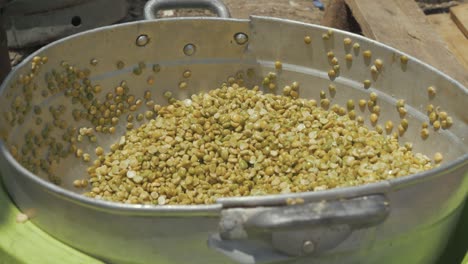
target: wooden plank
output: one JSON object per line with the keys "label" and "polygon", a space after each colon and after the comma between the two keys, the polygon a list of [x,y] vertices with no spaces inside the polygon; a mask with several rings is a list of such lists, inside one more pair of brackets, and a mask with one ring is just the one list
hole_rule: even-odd
{"label": "wooden plank", "polygon": [[457,58],[460,63],[464,66],[466,71],[468,71],[468,40],[459,29],[452,19],[451,19],[449,14],[437,14],[426,16],[436,30],[444,39],[447,44],[449,49]]}
{"label": "wooden plank", "polygon": [[367,0],[345,0],[357,21],[360,25],[364,35],[377,40],[414,56],[425,62],[434,66],[460,82],[464,85],[468,87],[468,76],[467,72],[461,64],[457,62],[455,56],[451,53],[443,40],[431,26],[428,20],[415,1],[403,0],[387,0],[383,1]]}
{"label": "wooden plank", "polygon": [[453,20],[457,25],[466,38],[468,38],[468,3],[464,4],[463,4],[450,8],[450,13],[451,17]]}

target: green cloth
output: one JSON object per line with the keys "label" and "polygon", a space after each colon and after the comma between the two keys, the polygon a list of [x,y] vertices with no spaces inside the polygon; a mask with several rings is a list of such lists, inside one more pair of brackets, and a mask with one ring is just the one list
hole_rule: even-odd
{"label": "green cloth", "polygon": [[16,217],[20,212],[12,202],[0,181],[0,264],[30,263],[39,264],[102,264],[104,263],[91,257],[64,244],[53,238],[30,222],[16,223]]}
{"label": "green cloth", "polygon": [[462,210],[457,226],[454,231],[444,252],[441,257],[437,263],[440,264],[452,264],[450,263],[458,264],[456,263],[468,264],[468,202],[465,202],[464,208]]}

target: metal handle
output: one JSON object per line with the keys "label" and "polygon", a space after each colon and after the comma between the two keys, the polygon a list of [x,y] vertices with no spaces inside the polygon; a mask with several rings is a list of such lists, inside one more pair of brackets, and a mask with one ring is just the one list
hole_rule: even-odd
{"label": "metal handle", "polygon": [[330,202],[324,201],[317,203],[309,203],[301,205],[288,206],[272,209],[266,211],[255,215],[247,220],[244,224],[244,228],[262,231],[300,229],[314,227],[321,225],[337,225],[346,224],[354,226],[370,226],[381,222],[388,214],[388,204],[385,197],[381,195],[374,195],[344,200],[332,201]]}
{"label": "metal handle", "polygon": [[323,252],[334,248],[348,238],[355,230],[369,228],[377,225],[384,221],[390,212],[389,203],[384,195],[378,194],[348,199],[306,203],[305,204],[275,207],[235,208],[223,210],[221,214],[220,233],[209,240],[209,246],[216,250],[221,252],[240,263],[267,263],[273,261],[278,261],[306,255],[317,255]]}
{"label": "metal handle", "polygon": [[225,18],[230,18],[230,13],[228,9],[224,3],[220,0],[150,0],[145,4],[144,11],[144,15],[147,20],[153,19],[157,19],[156,15],[159,10],[168,9],[193,8],[199,8],[208,9],[215,13],[220,17]]}

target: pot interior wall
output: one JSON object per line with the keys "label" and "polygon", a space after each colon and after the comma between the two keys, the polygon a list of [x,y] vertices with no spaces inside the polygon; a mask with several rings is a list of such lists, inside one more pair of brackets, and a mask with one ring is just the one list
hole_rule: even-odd
{"label": "pot interior wall", "polygon": [[[54,181],[72,192],[83,191],[73,187],[73,180],[83,178],[90,163],[85,163],[66,151],[72,146],[64,138],[72,129],[89,128],[96,129],[97,125],[83,118],[79,121],[74,121],[74,112],[83,110],[83,116],[92,112],[70,96],[64,94],[75,85],[83,90],[83,95],[89,101],[96,99],[104,102],[107,95],[125,82],[131,94],[142,101],[142,106],[134,112],[128,109],[122,110],[115,133],[94,133],[97,142],[92,142],[87,138],[74,144],[95,159],[94,149],[98,146],[104,147],[105,151],[125,133],[128,114],[144,113],[151,109],[146,106],[145,92],[150,91],[153,102],[163,105],[168,104],[164,94],[170,91],[175,99],[185,99],[196,93],[203,92],[220,87],[222,83],[234,80],[245,86],[261,85],[262,78],[270,72],[277,73],[277,89],[269,92],[282,93],[282,87],[295,81],[300,83],[300,98],[319,100],[320,91],[325,91],[332,104],[345,106],[348,99],[368,99],[370,91],[377,93],[381,112],[379,123],[383,127],[386,120],[392,120],[395,125],[394,132],[401,119],[395,106],[397,99],[405,99],[410,127],[400,139],[402,143],[409,141],[414,144],[414,150],[432,157],[435,152],[443,153],[446,165],[467,154],[468,147],[466,141],[467,121],[464,106],[467,96],[467,90],[436,70],[428,67],[410,57],[408,64],[401,63],[402,53],[372,41],[342,32],[329,32],[321,27],[292,22],[284,22],[253,17],[251,21],[211,19],[179,19],[134,23],[82,34],[60,41],[40,50],[19,66],[9,77],[2,87],[0,100],[1,122],[0,134],[18,160],[29,164],[31,170],[44,179]],[[453,119],[452,128],[435,131],[431,126],[429,138],[422,140],[420,134],[422,122],[428,122],[426,107],[429,103],[447,112]],[[327,73],[333,67],[326,54],[331,50],[338,59],[340,67],[339,76],[331,81]],[[33,56],[48,57],[47,63],[38,63],[41,67],[31,75],[31,63],[36,60]],[[370,72],[376,58],[383,61],[383,68],[376,76]],[[39,148],[34,142],[49,131],[52,142],[43,141]],[[356,113],[365,117],[366,123],[369,127],[369,109],[360,110],[357,106]],[[240,32],[249,37],[245,44],[238,44],[235,35]],[[188,56],[183,48],[188,44],[195,45],[194,53]],[[435,86],[437,93],[434,97],[429,97],[426,89],[430,86]],[[368,49],[373,53],[370,60],[365,60],[362,53]],[[282,70],[276,70],[274,65],[277,60],[283,62]],[[371,80],[371,88],[364,88],[363,80]],[[336,88],[336,93],[330,93],[328,87],[332,83]],[[312,41],[309,45],[304,42],[304,36],[310,36]],[[344,60],[347,53],[353,56],[352,62]],[[353,43],[348,45],[344,44],[344,38],[350,38]],[[55,127],[51,111],[58,116]],[[189,79],[182,75],[187,71],[191,72]],[[97,93],[93,92],[98,85],[103,90]],[[182,82],[187,84],[186,88],[180,88]],[[359,43],[360,48],[353,47],[354,43]],[[136,128],[144,121],[135,123]]]}

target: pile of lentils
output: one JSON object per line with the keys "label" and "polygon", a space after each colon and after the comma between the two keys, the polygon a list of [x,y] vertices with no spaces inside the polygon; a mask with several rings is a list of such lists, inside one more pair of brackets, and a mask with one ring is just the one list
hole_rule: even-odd
{"label": "pile of lentils", "polygon": [[330,111],[318,106],[316,100],[299,99],[295,87],[285,87],[283,95],[264,93],[256,87],[249,89],[233,84],[182,100],[173,100],[171,104],[159,107],[156,117],[140,127],[129,131],[110,147],[110,153],[104,153],[101,147],[97,149],[98,158],[88,170],[91,189],[85,196],[122,203],[163,205],[168,204],[211,204],[219,197],[250,196],[323,190],[331,188],[360,185],[390,179],[431,169],[434,165],[427,156],[411,152],[411,143],[400,146],[396,137],[384,135],[363,125],[342,111]]}

